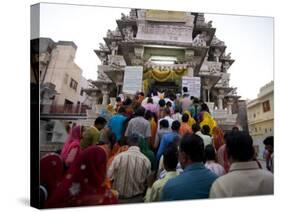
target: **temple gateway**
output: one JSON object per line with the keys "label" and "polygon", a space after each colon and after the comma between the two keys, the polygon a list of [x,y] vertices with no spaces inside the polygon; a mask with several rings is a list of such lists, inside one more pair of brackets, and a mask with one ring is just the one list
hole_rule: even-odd
{"label": "temple gateway", "polygon": [[141,90],[146,94],[153,89],[163,92],[167,92],[182,93],[182,87],[183,77],[200,77],[200,98],[209,105],[210,111],[221,127],[226,130],[238,123],[237,119],[238,109],[238,99],[240,98],[236,93],[236,88],[229,87],[229,79],[230,75],[227,71],[234,61],[231,57],[230,53],[226,54],[226,44],[215,36],[216,29],[212,27],[212,21],[206,23],[203,13],[196,13],[168,11],[136,9],[132,9],[128,15],[122,14],[120,19],[116,20],[117,24],[116,29],[107,31],[106,36],[98,49],[94,51],[100,59],[101,63],[98,67],[98,79],[92,82],[95,88],[86,90],[87,93],[93,97],[93,107],[92,111],[88,111],[88,116],[94,116],[97,111],[106,105],[111,101],[113,103],[116,96],[123,91],[124,75],[126,67],[131,66],[141,66],[143,71]]}

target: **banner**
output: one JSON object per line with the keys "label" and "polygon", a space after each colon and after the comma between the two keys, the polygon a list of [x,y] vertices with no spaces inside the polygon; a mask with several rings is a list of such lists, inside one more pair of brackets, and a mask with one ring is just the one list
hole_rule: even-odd
{"label": "banner", "polygon": [[142,90],[143,69],[143,67],[141,66],[126,66],[125,69],[123,84],[123,93],[126,94],[134,94],[137,92]]}
{"label": "banner", "polygon": [[[182,95],[184,94],[188,94],[189,96],[193,96],[199,98],[200,98],[201,85],[201,81],[200,77],[191,77],[183,76],[182,79]],[[184,87],[188,88],[186,90],[188,91],[183,91],[185,90]]]}

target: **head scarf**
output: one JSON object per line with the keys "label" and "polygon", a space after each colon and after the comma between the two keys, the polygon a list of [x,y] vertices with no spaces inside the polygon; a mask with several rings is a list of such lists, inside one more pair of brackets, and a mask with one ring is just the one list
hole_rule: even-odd
{"label": "head scarf", "polygon": [[111,191],[104,186],[104,183],[106,175],[106,162],[107,164],[106,153],[102,149],[96,146],[91,146],[82,152],[66,174],[61,184],[50,198],[47,205],[49,207],[58,207],[79,206],[86,205],[109,204],[113,204],[118,202],[116,198]]}
{"label": "head scarf", "polygon": [[68,155],[71,150],[71,149],[75,148],[79,148],[80,151],[80,145],[81,131],[81,127],[80,125],[76,125],[71,129],[68,137],[65,143],[61,152],[61,156],[63,160],[64,161],[65,161]]}
{"label": "head scarf", "polygon": [[48,196],[51,194],[58,185],[61,180],[63,176],[64,171],[62,158],[58,154],[54,153],[49,153],[45,155],[40,159],[40,185],[42,185],[46,188],[48,192]]}
{"label": "head scarf", "polygon": [[224,143],[224,134],[222,129],[218,127],[214,127],[213,130],[213,141],[215,149],[218,150]]}
{"label": "head scarf", "polygon": [[148,144],[143,137],[144,136],[139,136],[139,147],[141,152],[150,160],[151,164],[151,168],[152,170],[156,170],[156,159],[154,154],[150,149]]}
{"label": "head scarf", "polygon": [[210,134],[213,135],[213,130],[215,126],[216,128],[217,124],[216,122],[208,112],[204,111],[205,112],[201,112],[200,115],[201,117],[202,115],[202,119],[200,116],[201,119],[198,120],[203,120],[200,123],[200,124],[201,129],[204,125],[208,125],[210,128]]}

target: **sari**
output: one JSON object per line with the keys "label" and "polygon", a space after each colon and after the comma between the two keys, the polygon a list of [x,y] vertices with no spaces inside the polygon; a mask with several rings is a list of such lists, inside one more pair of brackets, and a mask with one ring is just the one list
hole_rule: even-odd
{"label": "sari", "polygon": [[77,125],[71,129],[68,137],[62,149],[61,154],[62,159],[64,163],[68,166],[69,166],[72,164],[79,154],[81,150],[80,146],[81,130],[81,126]]}
{"label": "sari", "polygon": [[152,150],[150,149],[148,144],[142,136],[140,136],[139,141],[139,146],[141,153],[142,153],[148,158],[151,163],[151,170],[156,170],[157,166],[156,168],[156,158]]}
{"label": "sari", "polygon": [[54,193],[47,202],[46,207],[61,207],[84,206],[93,205],[116,204],[117,202],[116,194],[115,194],[109,189],[104,185],[106,174],[106,162],[107,164],[106,155],[104,150],[96,146],[92,146],[82,151],[77,159],[67,172],[59,187],[58,187]]}
{"label": "sari", "polygon": [[64,168],[62,159],[60,155],[55,153],[49,153],[45,155],[40,159],[40,185],[43,185],[47,190],[48,196],[51,195],[56,188],[63,177],[64,172]]}
{"label": "sari", "polygon": [[152,119],[148,122],[150,122],[151,132],[151,137],[149,141],[150,148],[153,148],[154,146],[155,139],[157,131],[157,124],[154,119],[155,118],[150,118]]}
{"label": "sari", "polygon": [[187,122],[190,127],[192,127],[192,125],[196,123],[195,119],[191,116],[191,113],[187,110],[183,112],[186,114],[188,114],[189,118],[188,122]]}
{"label": "sari", "polygon": [[218,150],[224,143],[224,134],[222,129],[218,127],[214,127],[213,130],[213,144],[216,150],[217,152]]}
{"label": "sari", "polygon": [[208,125],[210,128],[210,134],[213,135],[213,131],[214,127],[217,127],[217,123],[216,122],[208,112],[204,111],[205,112],[202,112],[198,115],[200,116],[199,120],[203,120],[200,123],[201,130],[204,125]]}

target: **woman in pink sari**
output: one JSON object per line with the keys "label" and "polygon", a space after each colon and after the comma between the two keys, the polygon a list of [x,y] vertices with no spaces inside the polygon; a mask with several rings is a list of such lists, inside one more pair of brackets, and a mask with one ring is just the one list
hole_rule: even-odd
{"label": "woman in pink sari", "polygon": [[78,157],[74,162],[66,174],[60,185],[53,194],[47,202],[46,208],[55,207],[61,207],[84,206],[95,205],[112,204],[117,204],[117,199],[116,195],[109,189],[104,185],[106,174],[106,170],[107,160],[105,151],[101,148],[97,146],[91,146],[81,152],[81,153]]}
{"label": "woman in pink sari", "polygon": [[80,142],[82,133],[82,127],[78,125],[77,125],[71,129],[68,137],[65,143],[61,152],[61,156],[63,161],[67,167],[70,167],[71,163],[72,164],[79,154],[81,150],[80,146]]}

